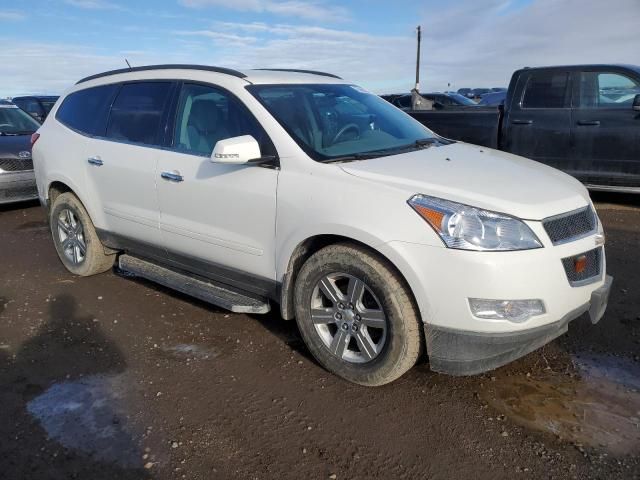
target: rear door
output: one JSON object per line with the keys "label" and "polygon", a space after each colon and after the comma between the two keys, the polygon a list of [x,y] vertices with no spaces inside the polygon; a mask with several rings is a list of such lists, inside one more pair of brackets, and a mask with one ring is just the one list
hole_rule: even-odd
{"label": "rear door", "polygon": [[86,168],[88,183],[97,197],[98,203],[103,212],[108,232],[117,236],[120,244],[133,250],[139,250],[143,244],[150,249],[160,245],[159,214],[157,200],[155,171],[166,122],[167,108],[176,83],[165,81],[143,81],[122,84],[114,99],[106,125],[102,126],[97,138],[90,142],[90,149],[87,153]]}
{"label": "rear door", "polygon": [[588,71],[575,72],[575,78],[573,91],[572,132],[573,153],[572,164],[576,170],[575,175],[586,183],[599,185],[640,186],[640,114],[632,108],[634,96],[640,93],[640,79],[626,72],[613,69],[593,69]]}
{"label": "rear door", "polygon": [[506,151],[529,158],[569,172],[572,168],[569,161],[571,121],[571,110],[570,71],[554,70],[537,70],[525,71],[521,74],[516,86],[516,91],[504,122],[504,136],[503,144]]}

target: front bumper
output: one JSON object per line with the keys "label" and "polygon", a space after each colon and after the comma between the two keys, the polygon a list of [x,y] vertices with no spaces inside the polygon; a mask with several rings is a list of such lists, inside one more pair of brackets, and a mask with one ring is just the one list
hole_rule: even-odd
{"label": "front bumper", "polygon": [[12,172],[0,173],[0,204],[4,204],[30,200],[38,198],[38,194],[36,184],[35,175],[33,171],[26,171],[24,172]]}
{"label": "front bumper", "polygon": [[539,348],[566,332],[571,321],[588,312],[592,323],[597,323],[603,316],[606,309],[613,277],[607,276],[602,286],[592,292],[590,301],[570,312],[556,322],[523,331],[498,333],[475,332],[456,330],[424,324],[430,367],[433,371],[454,375],[474,375],[498,368]]}

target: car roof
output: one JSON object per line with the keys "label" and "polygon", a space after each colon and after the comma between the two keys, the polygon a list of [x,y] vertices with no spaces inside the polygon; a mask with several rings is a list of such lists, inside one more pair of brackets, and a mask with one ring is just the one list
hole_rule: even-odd
{"label": "car roof", "polygon": [[527,70],[554,69],[571,70],[586,69],[621,68],[634,70],[640,73],[640,66],[629,64],[578,64],[574,65],[562,65],[546,66],[528,67],[524,67],[518,71]]}
{"label": "car roof", "polygon": [[251,69],[242,71],[221,67],[201,65],[166,64],[168,65],[153,65],[113,70],[89,76],[78,81],[76,85],[95,80],[109,79],[113,81],[116,76],[118,81],[142,79],[148,79],[154,76],[161,78],[167,78],[172,75],[178,78],[188,78],[196,73],[209,73],[226,75],[230,78],[236,78],[251,84],[290,83],[344,83],[340,77],[329,73],[300,69]]}

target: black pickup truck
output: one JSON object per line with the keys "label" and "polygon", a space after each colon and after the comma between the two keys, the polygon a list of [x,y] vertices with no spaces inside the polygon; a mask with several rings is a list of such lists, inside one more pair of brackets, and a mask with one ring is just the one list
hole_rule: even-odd
{"label": "black pickup truck", "polygon": [[536,160],[562,170],[574,176],[594,190],[610,190],[640,193],[640,67],[627,65],[579,65],[520,69],[513,74],[504,104],[497,107],[485,108],[480,106],[459,110],[406,111],[432,130],[445,137],[498,149]]}

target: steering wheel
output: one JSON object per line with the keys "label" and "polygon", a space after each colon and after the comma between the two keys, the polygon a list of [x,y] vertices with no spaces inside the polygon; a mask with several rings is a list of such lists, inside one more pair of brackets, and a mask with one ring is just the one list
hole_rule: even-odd
{"label": "steering wheel", "polygon": [[356,138],[359,138],[360,134],[360,129],[358,125],[354,123],[349,123],[342,127],[333,138],[332,143],[333,144],[337,143],[341,136],[343,136],[347,131],[351,130],[355,130],[356,134]]}

